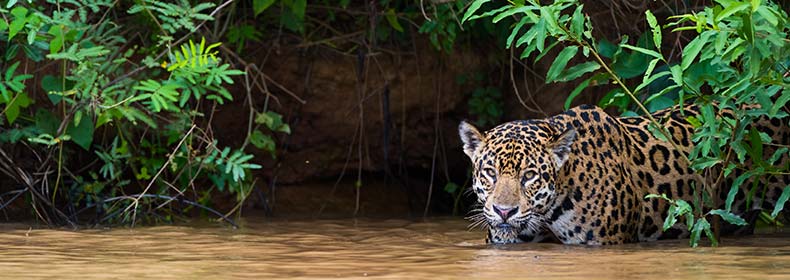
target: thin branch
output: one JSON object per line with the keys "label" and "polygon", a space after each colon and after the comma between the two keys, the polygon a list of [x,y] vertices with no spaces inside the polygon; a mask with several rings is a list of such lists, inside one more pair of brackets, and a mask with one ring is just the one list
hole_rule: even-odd
{"label": "thin branch", "polygon": [[178,144],[170,154],[166,162],[162,166],[143,191],[141,195],[134,199],[134,201],[123,211],[125,212],[132,208],[133,205],[135,210],[133,213],[132,226],[134,226],[135,222],[136,214],[136,210],[139,205],[139,200],[141,197],[145,197],[145,195],[150,188],[167,167],[171,164],[177,152],[185,141],[192,133],[196,127],[194,123],[187,133],[182,138]]}
{"label": "thin branch", "polygon": [[[226,222],[230,224],[235,228],[238,228],[238,225],[231,219],[223,215],[219,212],[211,208],[198,203],[181,198],[157,194],[137,194],[110,198],[103,201],[105,203],[119,200],[128,199],[135,200],[131,203],[135,204],[142,198],[152,198],[165,199],[169,201],[177,200],[184,203],[191,205],[210,212],[216,215]],[[134,225],[134,222],[131,224]]]}

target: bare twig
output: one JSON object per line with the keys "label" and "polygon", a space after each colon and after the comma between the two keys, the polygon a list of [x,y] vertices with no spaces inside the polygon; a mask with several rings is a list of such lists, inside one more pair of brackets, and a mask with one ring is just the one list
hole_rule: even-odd
{"label": "bare twig", "polygon": [[[533,112],[539,112],[546,116],[548,115],[544,112],[540,107],[533,108],[527,105],[524,101],[519,93],[517,84],[516,83],[514,75],[514,69],[513,62],[515,59],[514,52],[515,48],[511,48],[511,51],[509,60],[510,72],[509,70],[510,78],[514,92],[520,104],[526,109]],[[529,86],[525,84],[525,86]]]}
{"label": "bare twig", "polygon": [[232,56],[240,63],[246,68],[250,67],[249,68],[255,71],[264,77],[264,79],[270,82],[278,88],[291,96],[295,99],[302,104],[308,103],[303,99],[282,85],[278,83],[259,69],[257,65],[249,63],[244,60],[234,52],[223,45],[220,45],[220,49],[221,49]]}
{"label": "bare twig", "polygon": [[[129,199],[133,200],[133,204],[138,203],[139,199],[144,198],[152,198],[165,199],[169,201],[178,200],[181,202],[191,205],[210,212],[216,215],[226,222],[230,224],[235,228],[238,228],[238,225],[231,219],[223,215],[219,212],[211,208],[192,201],[181,198],[157,194],[149,194],[141,193],[143,194],[138,194],[109,198],[102,201],[105,203],[120,200]],[[131,224],[134,225],[134,222]]]}
{"label": "bare twig", "polygon": [[132,208],[134,205],[134,209],[132,223],[133,227],[135,223],[136,213],[137,208],[139,205],[139,199],[146,196],[145,195],[150,188],[167,167],[171,164],[177,152],[185,141],[194,130],[197,125],[193,124],[187,133],[182,138],[178,144],[173,150],[168,157],[167,161],[162,166],[143,191],[138,197],[134,198],[134,201],[123,211],[125,212]]}

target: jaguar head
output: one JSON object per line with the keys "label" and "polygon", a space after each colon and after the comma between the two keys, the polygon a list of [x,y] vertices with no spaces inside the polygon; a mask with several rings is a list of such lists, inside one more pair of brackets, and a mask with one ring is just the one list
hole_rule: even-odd
{"label": "jaguar head", "polygon": [[533,120],[505,123],[483,133],[467,122],[460,122],[459,131],[465,154],[471,159],[473,166],[473,182],[472,189],[482,207],[481,213],[493,234],[501,237],[492,242],[503,243],[519,242],[518,235],[524,232],[540,232],[547,218],[546,214],[557,197],[557,175],[563,165],[569,158],[570,146],[576,138],[576,132],[573,128],[560,130],[545,121]]}

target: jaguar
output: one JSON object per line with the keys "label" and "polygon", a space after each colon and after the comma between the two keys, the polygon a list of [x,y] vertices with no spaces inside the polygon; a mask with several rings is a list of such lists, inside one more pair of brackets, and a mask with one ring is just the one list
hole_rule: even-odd
{"label": "jaguar", "polygon": [[[615,118],[597,106],[583,105],[548,118],[506,122],[482,133],[467,121],[460,122],[459,132],[465,154],[472,160],[473,177],[471,191],[475,193],[480,206],[472,221],[488,229],[488,243],[535,242],[553,240],[568,244],[604,245],[689,237],[689,230],[682,220],[665,231],[661,229],[671,202],[662,199],[646,198],[647,194],[664,194],[670,199],[681,199],[691,202],[695,197],[695,188],[703,186],[703,177],[692,169],[684,158],[693,148],[694,127],[686,117],[700,112],[692,105],[682,110],[675,107],[656,112],[652,116],[663,124],[676,145],[656,137],[649,128],[650,120],[643,116]],[[753,224],[761,209],[772,209],[783,189],[790,181],[790,174],[756,178],[766,192],[749,192],[752,184],[748,181],[741,184],[732,207],[734,213],[744,217]],[[790,131],[782,120],[765,118],[752,125],[772,138],[772,143],[790,144]],[[718,185],[729,186],[744,170],[735,170]],[[722,225],[722,234],[750,231],[742,227]],[[729,191],[720,191],[715,207],[721,207]],[[766,146],[764,154],[772,155],[776,146]],[[776,164],[788,164],[790,160],[784,155]],[[746,195],[754,196],[747,210]]]}

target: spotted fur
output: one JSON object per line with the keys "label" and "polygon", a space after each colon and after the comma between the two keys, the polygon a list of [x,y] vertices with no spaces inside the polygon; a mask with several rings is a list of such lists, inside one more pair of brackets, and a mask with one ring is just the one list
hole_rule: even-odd
{"label": "spotted fur", "polygon": [[[489,230],[488,240],[493,243],[536,242],[550,237],[567,244],[581,244],[600,245],[687,237],[689,233],[682,221],[666,231],[660,230],[670,204],[660,199],[646,199],[644,195],[664,193],[669,197],[693,201],[694,193],[693,186],[702,186],[702,177],[687,166],[681,157],[691,150],[693,129],[684,116],[698,114],[694,107],[686,108],[683,114],[678,109],[669,109],[655,113],[654,117],[662,121],[681,150],[675,150],[668,142],[657,140],[648,129],[649,121],[643,117],[612,117],[596,106],[580,106],[550,118],[508,122],[483,133],[464,121],[458,128],[466,152],[473,164],[473,190],[483,208],[477,217]],[[747,216],[756,209],[771,209],[782,188],[790,182],[790,175],[782,175],[759,179],[766,187],[766,197],[755,194],[750,209],[746,209],[745,197],[751,184],[744,183],[736,198],[734,212]],[[774,143],[790,143],[787,125],[775,119],[766,120],[755,125],[758,129],[772,137]],[[723,185],[728,187],[742,171],[734,171]],[[775,148],[766,147],[765,155],[772,155]],[[780,160],[780,165],[790,162],[786,156]],[[723,201],[728,191],[721,191]]]}

